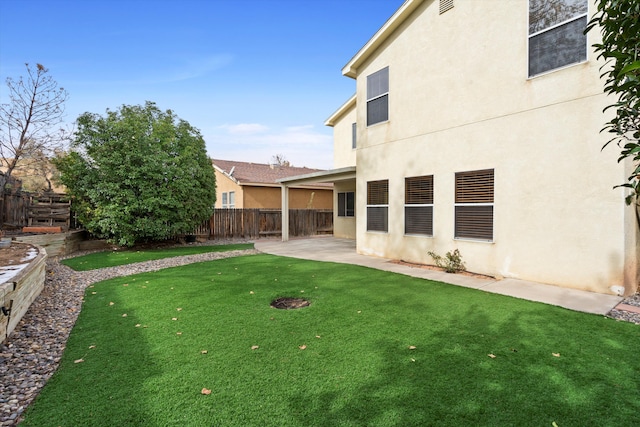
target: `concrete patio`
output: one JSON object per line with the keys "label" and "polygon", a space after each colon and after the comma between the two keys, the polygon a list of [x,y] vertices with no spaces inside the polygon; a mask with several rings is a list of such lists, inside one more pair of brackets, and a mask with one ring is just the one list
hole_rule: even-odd
{"label": "concrete patio", "polygon": [[263,253],[319,261],[354,264],[430,280],[438,281],[480,290],[554,305],[577,311],[604,315],[621,302],[623,297],[595,293],[509,278],[500,280],[457,274],[453,274],[395,263],[388,259],[356,254],[356,244],[354,240],[336,238],[328,236],[295,239],[284,242],[277,240],[257,240],[254,247]]}

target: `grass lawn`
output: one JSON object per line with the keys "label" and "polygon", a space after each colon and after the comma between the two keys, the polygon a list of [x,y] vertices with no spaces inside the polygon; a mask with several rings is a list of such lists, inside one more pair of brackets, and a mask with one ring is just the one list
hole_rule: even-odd
{"label": "grass lawn", "polygon": [[[551,306],[356,266],[299,260],[262,254],[201,263],[101,282],[87,289],[84,306],[70,337],[61,365],[27,412],[23,426],[553,426],[630,426],[640,418],[640,326]],[[285,296],[308,298],[312,305],[298,310],[276,310],[269,305],[272,300]]]}
{"label": "grass lawn", "polygon": [[62,264],[66,265],[76,271],[84,271],[108,267],[111,267],[171,257],[200,254],[204,253],[213,252],[239,250],[254,249],[254,243],[247,243],[245,244],[232,244],[205,246],[183,246],[164,249],[132,250],[128,250],[92,253],[87,255],[66,259],[61,261]]}

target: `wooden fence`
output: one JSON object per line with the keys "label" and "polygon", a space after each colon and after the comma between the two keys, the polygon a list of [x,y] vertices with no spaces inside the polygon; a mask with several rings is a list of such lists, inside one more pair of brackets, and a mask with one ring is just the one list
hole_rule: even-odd
{"label": "wooden fence", "polygon": [[[251,239],[281,235],[282,215],[281,210],[271,209],[215,209],[214,213],[208,222],[202,225],[196,230],[195,234],[213,239],[246,238]],[[289,235],[293,237],[311,236],[321,234],[331,234],[333,230],[333,210],[300,209],[289,209]]]}
{"label": "wooden fence", "polygon": [[21,228],[25,226],[59,226],[64,230],[70,229],[71,216],[71,203],[66,199],[66,195],[55,193],[45,193],[13,192],[7,191],[0,200],[0,211],[2,228]]}

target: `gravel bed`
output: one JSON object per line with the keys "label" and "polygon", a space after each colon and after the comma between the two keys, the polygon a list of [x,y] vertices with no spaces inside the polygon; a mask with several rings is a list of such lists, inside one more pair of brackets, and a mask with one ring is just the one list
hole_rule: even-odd
{"label": "gravel bed", "polygon": [[[17,425],[23,412],[58,367],[68,337],[80,311],[85,288],[93,283],[112,278],[151,271],[198,262],[258,253],[256,249],[223,252],[214,252],[170,258],[82,272],[76,272],[58,262],[63,258],[54,257],[47,261],[44,289],[6,341],[0,345],[0,426],[10,426]],[[74,257],[85,253],[74,253]]]}
{"label": "gravel bed", "polygon": [[[0,426],[16,426],[24,409],[28,406],[57,368],[66,344],[67,339],[80,311],[85,288],[93,283],[111,278],[152,271],[198,262],[258,253],[254,249],[225,252],[215,252],[177,257],[82,272],[76,272],[58,262],[64,258],[54,257],[47,261],[45,285],[41,294],[32,305],[12,334],[0,347]],[[607,316],[617,320],[631,322],[640,325],[640,313],[613,309]],[[640,293],[624,299],[623,303],[640,307]],[[74,257],[84,253],[74,253]]]}

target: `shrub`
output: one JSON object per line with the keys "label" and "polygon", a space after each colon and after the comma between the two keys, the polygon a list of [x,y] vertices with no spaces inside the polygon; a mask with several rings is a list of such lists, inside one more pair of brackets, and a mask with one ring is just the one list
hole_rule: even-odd
{"label": "shrub", "polygon": [[444,257],[441,256],[431,251],[427,252],[433,259],[437,267],[442,268],[448,273],[456,273],[467,270],[462,260],[462,257],[458,249],[447,252]]}

